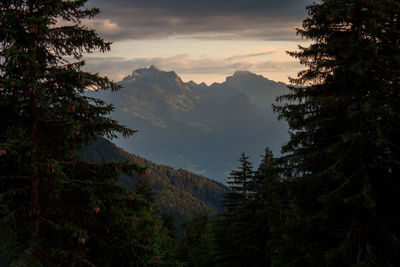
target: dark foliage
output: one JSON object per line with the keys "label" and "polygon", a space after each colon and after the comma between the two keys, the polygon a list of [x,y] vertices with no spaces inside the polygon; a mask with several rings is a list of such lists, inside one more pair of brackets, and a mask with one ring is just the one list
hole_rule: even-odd
{"label": "dark foliage", "polygon": [[400,79],[400,19],[400,2],[391,0],[374,1],[370,0],[326,0],[308,7],[310,17],[303,21],[303,28],[298,30],[298,34],[314,42],[309,47],[300,47],[300,51],[290,53],[308,68],[291,81],[300,86],[293,86],[290,93],[280,98],[290,103],[277,108],[281,117],[289,122],[292,137],[283,150],[286,154],[280,161],[284,169],[285,178],[291,182],[292,205],[290,209],[296,213],[286,223],[285,237],[276,253],[279,265],[310,266],[399,266],[400,209],[398,205],[400,193],[399,167],[400,99],[399,91]]}
{"label": "dark foliage", "polygon": [[51,0],[7,0],[0,2],[0,193],[0,256],[2,265],[19,266],[82,266],[86,265],[113,266],[148,265],[163,261],[163,254],[158,227],[161,223],[157,218],[151,202],[142,196],[122,186],[118,181],[122,171],[129,174],[143,170],[138,165],[113,162],[98,164],[85,162],[76,151],[100,134],[113,137],[118,133],[127,136],[133,134],[131,130],[106,117],[114,108],[99,100],[84,96],[85,89],[105,89],[118,90],[119,86],[105,78],[80,70],[83,65],[82,54],[95,50],[108,51],[111,43],[106,42],[93,31],[80,24],[83,19],[89,19],[100,11],[95,8],[86,10],[84,0],[73,1]]}
{"label": "dark foliage", "polygon": [[179,250],[177,255],[183,266],[194,266],[198,267],[207,266],[219,266],[218,261],[218,251],[215,239],[215,231],[213,222],[207,214],[196,214],[183,224],[184,234],[180,242]]}

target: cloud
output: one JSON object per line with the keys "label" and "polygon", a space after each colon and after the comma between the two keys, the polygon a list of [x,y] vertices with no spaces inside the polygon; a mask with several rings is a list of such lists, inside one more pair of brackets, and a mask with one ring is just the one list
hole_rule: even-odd
{"label": "cloud", "polygon": [[302,20],[306,15],[305,5],[312,0],[188,0],[95,0],[89,0],[88,7],[97,6],[103,11],[91,25],[95,27],[106,39],[116,40],[133,39],[159,39],[171,37],[209,39],[252,39],[275,40],[291,40],[296,39],[295,28],[300,26]]}
{"label": "cloud", "polygon": [[[171,57],[159,58],[145,58],[127,59],[116,57],[105,57],[87,58],[86,63],[85,70],[93,72],[98,72],[111,78],[116,81],[122,80],[125,76],[130,75],[133,70],[150,66],[155,65],[161,69],[167,71],[175,71],[180,75],[185,77],[198,76],[206,77],[208,75],[211,77],[219,76],[224,77],[233,73],[238,70],[246,70],[258,73],[286,73],[285,77],[289,74],[297,72],[299,68],[299,63],[292,61],[268,61],[248,59],[258,54],[242,55],[224,59],[215,59],[205,58],[195,59],[183,54]],[[261,53],[257,55],[260,55],[265,53]],[[206,82],[212,82],[209,80]]]}
{"label": "cloud", "polygon": [[261,56],[273,54],[276,52],[270,51],[267,52],[255,53],[244,55],[238,55],[231,57],[227,58],[227,60],[237,60],[249,58]]}
{"label": "cloud", "polygon": [[111,34],[116,34],[121,31],[120,27],[114,22],[113,22],[108,19],[103,20],[91,19],[93,20],[86,21],[85,24],[90,27],[92,28],[96,28],[99,31],[104,34],[113,35]]}

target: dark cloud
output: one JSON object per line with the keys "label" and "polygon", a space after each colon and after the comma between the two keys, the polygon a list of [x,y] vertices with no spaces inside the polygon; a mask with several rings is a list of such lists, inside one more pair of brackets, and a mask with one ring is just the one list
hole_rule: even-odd
{"label": "dark cloud", "polygon": [[127,39],[157,39],[166,38],[171,36],[213,39],[253,39],[286,40],[295,39],[295,29],[306,15],[305,6],[312,0],[89,0],[88,6],[98,6],[103,11],[91,23],[105,38],[114,40]]}
{"label": "dark cloud", "polygon": [[302,0],[112,0],[90,0],[90,4],[94,5],[112,8],[114,7],[127,8],[135,8],[144,10],[157,9],[162,10],[166,13],[177,16],[194,16],[201,17],[201,16],[225,14],[226,15],[241,14],[248,13],[246,14],[274,15],[279,14],[303,15],[306,4],[310,1]]}

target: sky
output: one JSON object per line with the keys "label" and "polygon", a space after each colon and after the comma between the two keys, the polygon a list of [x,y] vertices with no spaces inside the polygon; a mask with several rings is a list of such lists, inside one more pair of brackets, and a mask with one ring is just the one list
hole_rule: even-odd
{"label": "sky", "polygon": [[297,60],[287,55],[285,51],[295,51],[299,45],[307,45],[307,41],[296,35],[296,28],[301,26],[302,20],[307,17],[306,5],[311,3],[311,0],[89,0],[86,7],[99,7],[102,13],[84,23],[95,29],[105,40],[113,42],[111,51],[104,53],[97,52],[85,56],[86,70],[99,73],[117,81],[131,74],[133,70],[154,65],[165,71],[174,71],[185,81],[205,82],[209,84],[222,81],[237,70],[247,70],[276,81],[288,82],[288,76],[294,77],[303,68]]}

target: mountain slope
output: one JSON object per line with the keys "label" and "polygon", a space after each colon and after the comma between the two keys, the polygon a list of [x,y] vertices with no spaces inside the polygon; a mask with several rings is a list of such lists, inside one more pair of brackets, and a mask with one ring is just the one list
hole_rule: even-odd
{"label": "mountain slope", "polygon": [[87,92],[89,96],[100,98],[114,105],[116,109],[112,117],[133,129],[140,131],[132,138],[115,140],[115,143],[128,151],[142,156],[155,162],[189,170],[223,183],[230,170],[236,166],[237,160],[241,152],[247,153],[253,162],[257,162],[267,145],[271,147],[275,154],[279,153],[281,145],[288,140],[287,127],[286,122],[279,122],[273,112],[271,106],[277,96],[286,93],[287,89],[285,84],[271,81],[261,76],[245,71],[236,72],[222,83],[215,83],[208,87],[205,83],[197,84],[193,82],[184,83],[175,72],[165,72],[151,65],[150,69],[137,69],[119,83],[123,88],[117,92]]}
{"label": "mountain slope", "polygon": [[148,169],[142,177],[135,176],[131,177],[124,176],[121,178],[123,183],[131,187],[140,179],[145,180],[151,184],[155,194],[156,203],[162,212],[170,213],[174,214],[178,224],[184,221],[194,214],[199,212],[209,214],[215,214],[222,211],[221,201],[223,196],[229,189],[223,185],[203,177],[181,169],[177,170],[167,166],[159,165],[145,159],[129,153],[123,150],[108,140],[100,137],[98,140],[84,149],[84,157],[89,160],[96,161],[132,161]]}

